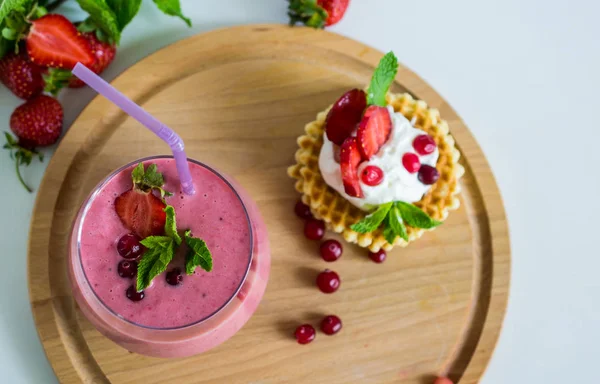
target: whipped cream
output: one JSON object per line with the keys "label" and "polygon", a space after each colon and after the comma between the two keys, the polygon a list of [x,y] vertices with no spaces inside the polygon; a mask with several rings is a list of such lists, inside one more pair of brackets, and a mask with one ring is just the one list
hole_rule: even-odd
{"label": "whipped cream", "polygon": [[393,126],[388,140],[371,159],[360,164],[357,172],[360,176],[365,167],[372,165],[379,167],[384,173],[383,181],[379,185],[371,186],[364,184],[359,176],[360,187],[365,197],[361,198],[351,197],[345,193],[341,173],[340,164],[334,160],[334,145],[324,132],[323,138],[324,142],[319,157],[319,166],[322,176],[327,184],[338,192],[352,204],[366,211],[371,210],[374,206],[393,201],[400,201],[411,203],[419,201],[432,186],[421,183],[418,179],[418,172],[412,174],[407,171],[402,163],[402,157],[405,153],[410,152],[417,154],[421,163],[435,167],[439,156],[439,152],[437,146],[433,153],[426,155],[418,155],[414,149],[412,143],[416,137],[425,133],[424,131],[413,127],[410,121],[400,113],[395,113],[392,107],[388,107]]}

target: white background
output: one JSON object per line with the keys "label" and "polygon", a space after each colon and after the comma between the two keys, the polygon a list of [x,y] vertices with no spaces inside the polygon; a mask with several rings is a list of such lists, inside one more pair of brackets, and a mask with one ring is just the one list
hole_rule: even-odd
{"label": "white background", "polygon": [[[600,2],[593,0],[352,0],[347,16],[333,30],[385,51],[394,50],[403,64],[414,70],[448,100],[469,126],[487,156],[499,184],[509,219],[512,247],[512,275],[509,306],[501,339],[482,383],[487,384],[596,382],[599,357],[600,327],[600,252],[595,244],[599,237],[600,143],[599,101],[600,71]],[[26,271],[26,243],[35,194],[26,194],[17,181],[6,150],[0,153],[0,248],[0,383],[57,383],[35,332],[28,299]],[[284,0],[183,0],[183,9],[195,25],[189,30],[181,21],[163,16],[146,0],[138,16],[125,32],[115,61],[103,76],[110,80],[146,55],[181,38],[217,28],[248,23],[286,23],[286,5]],[[61,97],[65,110],[65,130],[93,96],[90,90],[66,91]],[[21,102],[3,87],[0,91],[0,131],[8,130],[9,114]],[[32,186],[38,186],[47,162],[23,170],[26,179]],[[76,4],[60,8],[70,16],[79,16]]]}

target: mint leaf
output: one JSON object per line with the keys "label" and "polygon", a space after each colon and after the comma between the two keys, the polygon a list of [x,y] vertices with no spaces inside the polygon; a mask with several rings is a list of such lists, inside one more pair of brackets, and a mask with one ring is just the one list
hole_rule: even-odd
{"label": "mint leaf", "polygon": [[108,5],[106,0],[76,0],[80,7],[89,14],[92,21],[101,31],[109,37],[109,41],[118,44],[121,37],[116,15]]}
{"label": "mint leaf", "polygon": [[373,75],[367,94],[367,103],[370,105],[374,105],[384,107],[386,106],[386,95],[391,85],[394,80],[398,70],[398,61],[393,52],[388,52],[381,60]]}
{"label": "mint leaf", "polygon": [[213,265],[212,255],[205,242],[202,240],[191,236],[191,231],[189,230],[185,232],[185,240],[190,249],[186,257],[186,272],[189,276],[193,274],[197,266],[199,266],[203,269],[208,272],[212,271]]}
{"label": "mint leaf", "polygon": [[408,225],[412,227],[426,229],[430,229],[438,226],[443,223],[432,218],[419,208],[412,204],[407,203],[399,201],[395,203],[395,206],[398,210],[402,218]]}
{"label": "mint leaf", "polygon": [[157,5],[158,9],[167,15],[179,17],[181,19],[190,27],[192,26],[191,20],[183,15],[181,8],[180,1],[178,0],[152,0]]}
{"label": "mint leaf", "polygon": [[367,216],[359,222],[351,226],[351,229],[357,232],[362,233],[368,233],[373,231],[378,228],[385,218],[394,203],[390,202],[385,204],[380,205],[377,210],[373,213]]}
{"label": "mint leaf", "polygon": [[389,244],[393,244],[397,236],[399,236],[408,242],[408,237],[407,230],[399,211],[395,205],[390,209],[390,210],[386,218],[386,226],[384,230],[384,236]]}
{"label": "mint leaf", "polygon": [[113,12],[115,14],[118,28],[121,33],[125,28],[137,14],[140,8],[141,4],[141,0],[106,0],[106,2],[109,7]]}
{"label": "mint leaf", "polygon": [[155,189],[159,191],[162,199],[166,196],[172,196],[172,193],[166,191],[162,188],[164,184],[164,178],[162,174],[158,172],[157,164],[150,164],[146,170],[143,164],[139,163],[132,172],[132,180],[136,188],[145,192],[149,192],[150,190]]}
{"label": "mint leaf", "polygon": [[145,171],[143,163],[139,163],[134,169],[132,172],[132,180],[134,184],[142,184],[145,172]]}
{"label": "mint leaf", "polygon": [[168,237],[171,237],[175,242],[177,246],[181,245],[182,241],[180,236],[177,231],[175,212],[174,208],[168,204],[164,210],[166,214],[165,233]]}
{"label": "mint leaf", "polygon": [[167,236],[150,236],[140,242],[148,249],[144,253],[138,267],[136,282],[136,290],[139,291],[146,289],[154,278],[166,270],[169,263],[172,259],[175,251],[175,244],[173,239]]}

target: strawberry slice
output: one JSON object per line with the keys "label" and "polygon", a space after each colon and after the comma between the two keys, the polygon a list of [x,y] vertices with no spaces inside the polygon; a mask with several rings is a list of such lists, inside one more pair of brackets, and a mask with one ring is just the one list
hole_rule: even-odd
{"label": "strawberry slice", "polygon": [[388,140],[392,127],[392,123],[389,111],[385,107],[371,106],[366,110],[357,132],[358,148],[362,156],[363,160],[367,161],[380,150],[381,146]]}
{"label": "strawberry slice", "polygon": [[115,207],[117,214],[126,228],[133,232],[141,238],[145,238],[152,235],[161,235],[164,231],[166,219],[166,214],[164,211],[166,204],[159,198],[155,196],[150,192],[144,192],[134,188],[117,197],[115,201]]}
{"label": "strawberry slice", "polygon": [[26,45],[31,61],[39,65],[59,68],[71,70],[77,62],[80,62],[88,67],[92,65],[95,59],[89,42],[78,32],[76,28],[68,19],[61,15],[57,14],[48,14],[38,19],[33,21],[26,41]]}
{"label": "strawberry slice", "polygon": [[361,155],[358,149],[357,139],[354,137],[348,137],[341,146],[340,159],[342,179],[345,191],[349,196],[361,198],[364,197],[359,181],[358,166],[362,161]]}
{"label": "strawberry slice", "polygon": [[325,128],[326,133],[329,140],[338,145],[342,145],[345,139],[349,137],[356,128],[361,119],[363,113],[366,106],[366,93],[358,89],[353,89],[341,96],[332,107],[327,116]]}

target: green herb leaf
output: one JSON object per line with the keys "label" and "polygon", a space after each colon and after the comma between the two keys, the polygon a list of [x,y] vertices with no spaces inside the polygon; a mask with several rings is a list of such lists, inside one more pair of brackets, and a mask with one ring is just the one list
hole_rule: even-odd
{"label": "green herb leaf", "polygon": [[4,28],[3,28],[1,33],[3,38],[7,40],[16,40],[18,36],[16,32],[16,31],[13,30],[7,27],[6,27]]}
{"label": "green herb leaf", "polygon": [[158,9],[167,15],[179,17],[181,19],[190,27],[192,26],[191,20],[183,15],[181,8],[180,1],[178,0],[152,0],[157,5]]}
{"label": "green herb leaf", "polygon": [[390,210],[386,218],[386,226],[384,230],[384,236],[389,244],[393,244],[397,236],[399,236],[408,242],[408,237],[407,230],[399,211],[395,204]]}
{"label": "green herb leaf", "polygon": [[426,229],[430,229],[438,226],[443,223],[432,218],[419,208],[412,204],[407,203],[399,201],[395,203],[395,206],[398,210],[402,218],[408,225],[412,227]]}
{"label": "green herb leaf", "polygon": [[351,226],[351,229],[357,232],[362,233],[368,233],[373,231],[378,228],[385,218],[391,208],[393,204],[392,202],[380,205],[377,210],[373,213],[367,216],[363,220]]}
{"label": "green herb leaf", "polygon": [[175,212],[174,208],[168,204],[164,210],[166,214],[165,233],[168,237],[171,237],[175,242],[177,246],[181,245],[182,241],[180,236],[177,231]]}
{"label": "green herb leaf", "polygon": [[136,281],[136,290],[141,291],[148,287],[154,278],[166,270],[169,263],[172,259],[175,251],[175,242],[171,237],[165,236],[150,236],[141,241],[141,243],[146,249],[138,266],[138,269]]}
{"label": "green herb leaf", "polygon": [[122,32],[125,28],[137,14],[140,8],[141,4],[141,0],[105,0],[110,9],[112,10],[116,17],[118,28]]}
{"label": "green herb leaf", "polygon": [[143,164],[139,163],[132,172],[132,180],[136,188],[146,192],[155,189],[159,191],[162,199],[166,196],[172,196],[172,193],[166,191],[162,188],[164,184],[164,178],[162,174],[158,170],[156,164],[150,164],[146,170]]}
{"label": "green herb leaf", "polygon": [[24,14],[27,14],[30,8],[33,3],[33,0],[4,0],[0,2],[0,24],[2,24],[4,20],[9,14],[9,13],[13,11]]}
{"label": "green herb leaf", "polygon": [[367,94],[367,104],[372,105],[386,107],[386,95],[390,87],[394,80],[398,70],[398,61],[393,52],[388,52],[381,60],[373,75]]}
{"label": "green herb leaf", "polygon": [[118,44],[120,40],[120,31],[117,20],[117,17],[105,0],[76,0],[80,7],[89,14],[91,19],[98,28],[108,36],[110,41]]}
{"label": "green herb leaf", "polygon": [[191,276],[199,265],[203,269],[208,272],[212,271],[213,265],[212,255],[205,242],[200,239],[192,237],[191,232],[189,230],[185,232],[185,240],[190,249],[186,257],[186,273]]}
{"label": "green herb leaf", "polygon": [[292,26],[297,23],[301,23],[313,28],[320,29],[324,28],[328,15],[327,11],[314,0],[289,0],[288,15],[290,19],[290,25]]}

